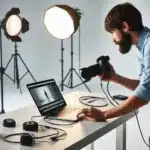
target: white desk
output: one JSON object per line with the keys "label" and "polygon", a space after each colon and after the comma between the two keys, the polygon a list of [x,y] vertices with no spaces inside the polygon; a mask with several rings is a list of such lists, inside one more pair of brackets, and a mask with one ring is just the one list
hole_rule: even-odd
{"label": "white desk", "polygon": [[[84,120],[76,124],[72,127],[62,127],[61,125],[61,128],[67,131],[67,137],[65,140],[61,140],[57,142],[51,142],[53,141],[37,144],[33,147],[26,147],[22,146],[19,144],[13,144],[5,142],[1,139],[0,140],[0,150],[49,150],[47,149],[56,150],[79,150],[92,143],[96,140],[110,131],[116,128],[116,149],[119,150],[126,150],[126,121],[127,121],[134,116],[134,113],[129,113],[129,114],[122,116],[118,118],[111,119],[106,122],[96,122],[89,120]],[[36,107],[34,106],[29,106],[31,107],[26,107],[15,111],[0,115],[0,137],[5,135],[14,133],[19,132],[23,132],[22,129],[22,123],[26,121],[29,121],[31,116],[39,115],[39,113]],[[83,106],[77,99],[81,96],[86,96],[90,94],[88,93],[78,92],[74,92],[69,94],[64,95],[68,105],[68,108],[73,109],[73,110],[80,109],[88,106]],[[6,128],[2,126],[2,120],[6,118],[13,118],[15,119],[17,123],[17,127],[13,129]],[[48,124],[43,121],[43,119],[39,119],[40,123],[43,124]],[[109,107],[113,107],[110,104],[109,106],[101,109],[106,109]],[[91,148],[94,149],[94,143]],[[97,95],[95,96],[103,96],[101,95],[95,94]]]}

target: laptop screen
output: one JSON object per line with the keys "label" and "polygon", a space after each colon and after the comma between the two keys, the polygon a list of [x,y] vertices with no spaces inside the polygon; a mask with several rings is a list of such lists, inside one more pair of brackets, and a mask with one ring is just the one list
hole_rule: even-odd
{"label": "laptop screen", "polygon": [[42,116],[48,113],[53,113],[53,111],[64,107],[65,105],[66,107],[66,103],[56,83],[54,79],[49,79],[51,80],[40,81],[42,82],[37,82],[29,84],[27,84],[27,86],[32,97]]}

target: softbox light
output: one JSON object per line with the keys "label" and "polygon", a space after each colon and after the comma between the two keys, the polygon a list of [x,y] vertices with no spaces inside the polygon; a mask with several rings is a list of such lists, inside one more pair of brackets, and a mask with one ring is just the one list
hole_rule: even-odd
{"label": "softbox light", "polygon": [[70,37],[73,33],[75,33],[79,26],[81,15],[81,13],[77,10],[79,9],[75,9],[67,5],[55,5],[49,8],[45,11],[44,20],[44,24],[48,32],[53,36],[59,39],[66,39]]}
{"label": "softbox light", "polygon": [[9,39],[10,39],[14,42],[20,42],[22,41],[19,35],[21,34],[19,33],[24,33],[28,31],[29,29],[29,22],[24,18],[23,18],[19,15],[20,13],[20,9],[18,8],[13,8],[9,11],[8,11],[5,17],[2,21],[2,27],[4,31],[5,36]]}

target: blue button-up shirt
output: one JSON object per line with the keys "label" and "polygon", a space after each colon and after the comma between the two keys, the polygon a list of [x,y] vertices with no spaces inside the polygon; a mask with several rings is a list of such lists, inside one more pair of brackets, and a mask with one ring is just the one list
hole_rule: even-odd
{"label": "blue button-up shirt", "polygon": [[140,65],[140,71],[139,78],[140,82],[138,86],[135,91],[135,96],[136,96],[143,100],[150,101],[150,29],[146,27],[143,27],[145,28],[141,31],[140,36],[138,41],[137,46],[139,50],[138,53],[138,57]]}

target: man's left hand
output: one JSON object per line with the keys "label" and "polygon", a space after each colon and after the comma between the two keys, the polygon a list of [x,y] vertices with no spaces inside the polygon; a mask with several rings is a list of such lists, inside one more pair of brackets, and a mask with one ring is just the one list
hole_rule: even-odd
{"label": "man's left hand", "polygon": [[96,109],[93,107],[89,108],[83,108],[77,115],[78,118],[80,118],[80,116],[83,117],[88,117],[93,119],[97,121],[105,121],[105,119],[104,112],[100,110]]}

